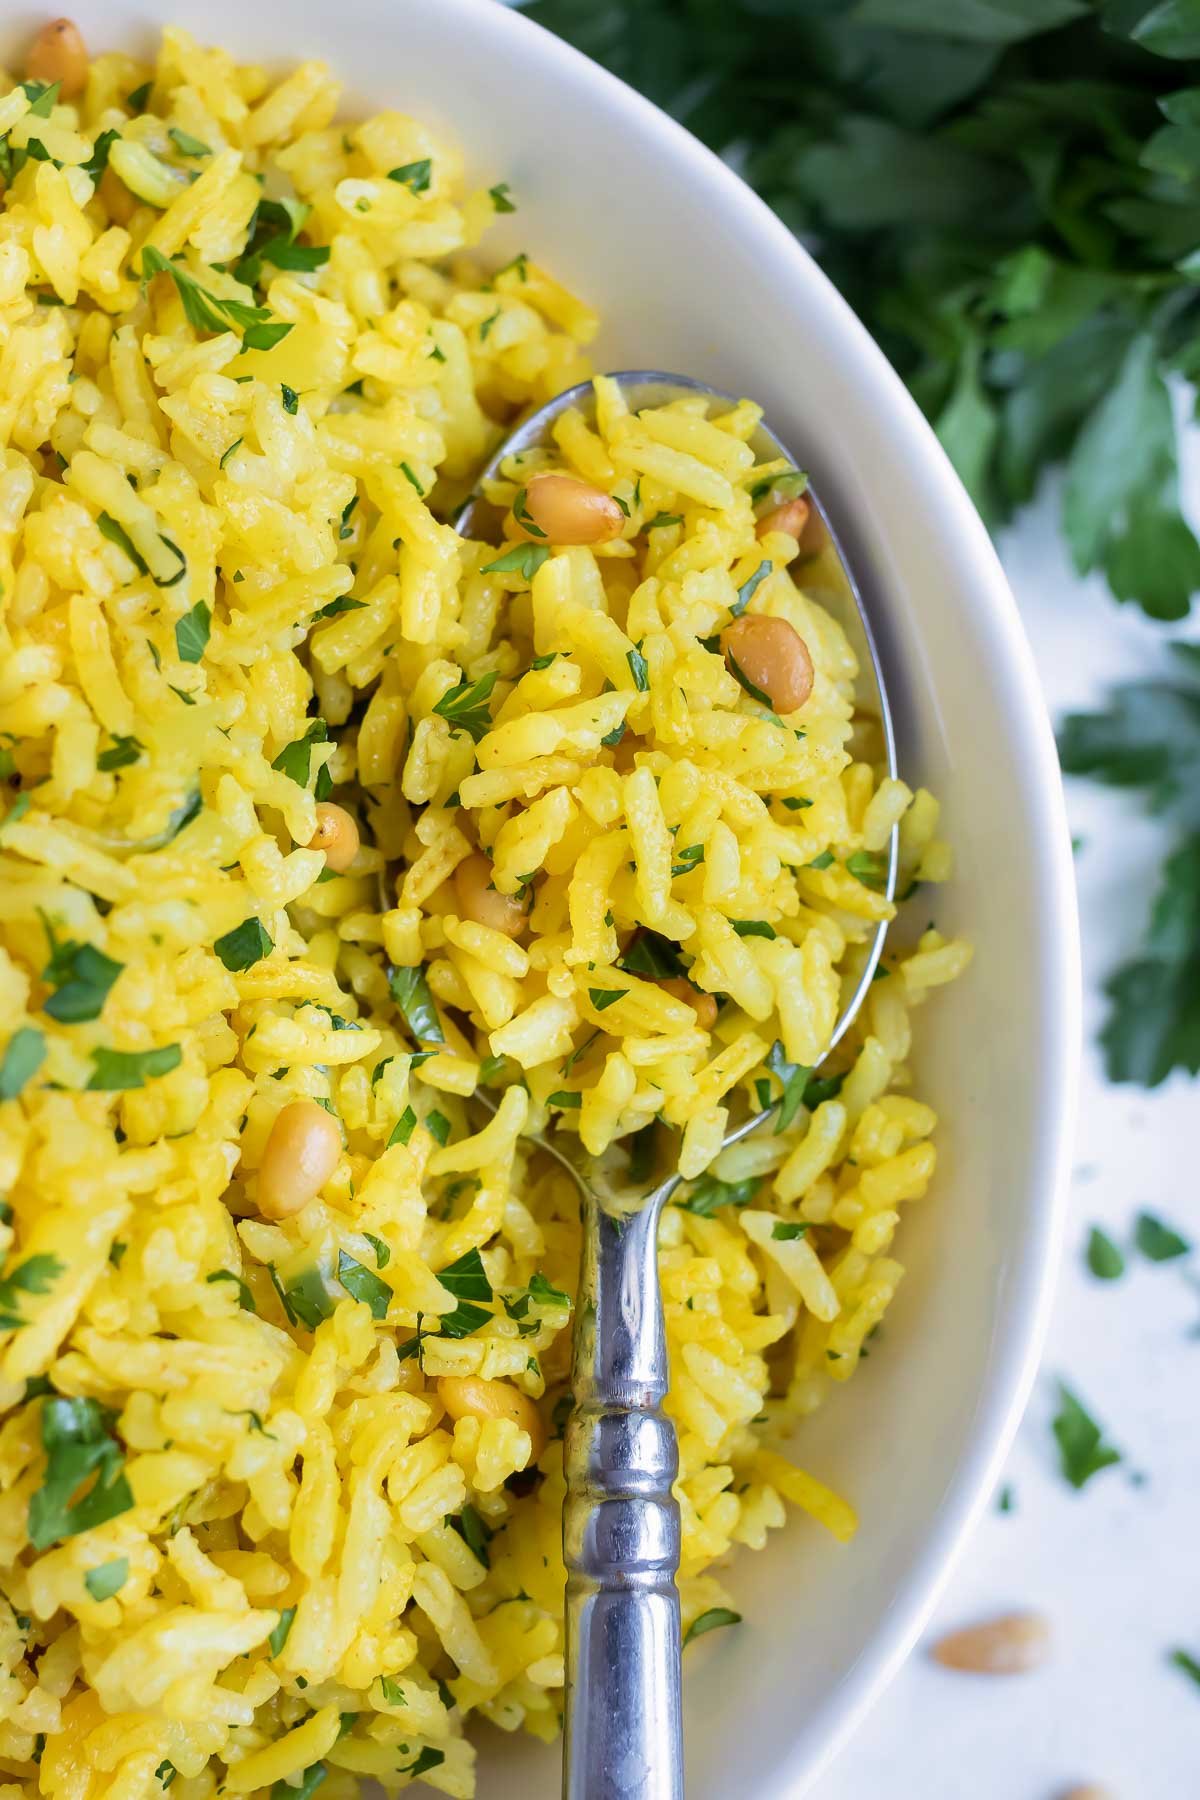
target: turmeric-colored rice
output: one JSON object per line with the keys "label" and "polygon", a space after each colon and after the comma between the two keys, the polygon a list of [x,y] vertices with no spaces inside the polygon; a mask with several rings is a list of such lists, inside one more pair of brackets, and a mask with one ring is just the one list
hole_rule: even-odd
{"label": "turmeric-colored rice", "polygon": [[[792,1425],[853,1373],[901,1278],[892,1238],[934,1173],[933,1111],[909,1094],[910,1010],[967,963],[966,945],[898,924],[859,1023],[811,1079],[870,933],[894,910],[880,891],[881,859],[899,822],[902,892],[950,872],[933,797],[880,776],[879,748],[854,728],[854,658],[783,531],[756,537],[756,514],[799,479],[753,459],[754,404],[711,418],[699,398],[633,418],[612,383],[486,488],[509,537],[500,545],[461,541],[449,521],[511,422],[586,375],[596,316],[529,255],[494,269],[484,234],[521,195],[467,183],[456,147],[400,112],[337,122],[338,84],[319,62],[276,78],[168,29],[155,66],[99,55],[78,98],[0,81],[0,1254],[0,1800],[297,1795],[349,1800],[365,1781],[474,1793],[470,1714],[554,1738],[562,1688],[561,1436],[579,1234],[576,1189],[529,1139],[553,1126],[598,1155],[649,1131],[691,1178],[662,1222],[661,1262],[681,1459],[684,1626],[728,1602],[722,1569],[735,1545],[762,1547],[791,1504],[847,1540],[853,1509],[784,1453]],[[816,669],[811,698],[782,719],[743,690],[714,639],[737,613],[788,621]],[[258,1173],[276,1116],[307,1097],[337,1121],[342,1147],[319,1193],[286,1217],[266,1216]],[[510,513],[533,475],[561,468],[617,499],[621,533],[596,547],[539,544]],[[529,919],[518,938],[463,916],[454,871],[481,849]],[[352,815],[361,845],[344,874],[309,846],[326,801]],[[761,1109],[785,1091],[787,1123],[718,1155],[731,1112]],[[686,994],[720,999],[709,1030]]]}

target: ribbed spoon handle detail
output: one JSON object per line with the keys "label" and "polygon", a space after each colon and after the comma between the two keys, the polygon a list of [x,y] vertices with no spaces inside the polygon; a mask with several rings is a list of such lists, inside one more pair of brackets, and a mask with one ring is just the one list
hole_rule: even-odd
{"label": "ribbed spoon handle detail", "polygon": [[674,1429],[661,1410],[667,1387],[667,1362],[656,1249],[661,1192],[630,1217],[613,1218],[593,1196],[584,1203],[584,1257],[579,1290],[573,1377],[575,1409],[566,1434],[564,1548],[568,1576],[566,1622],[568,1702],[563,1784],[566,1800],[680,1800],[683,1792],[680,1672],[680,1611],[675,1581],[680,1549],[679,1511],[671,1491],[679,1463]]}

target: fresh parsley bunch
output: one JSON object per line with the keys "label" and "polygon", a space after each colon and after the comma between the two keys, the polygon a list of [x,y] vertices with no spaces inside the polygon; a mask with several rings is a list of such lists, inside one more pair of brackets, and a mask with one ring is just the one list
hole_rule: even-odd
{"label": "fresh parsley bunch", "polygon": [[[1200,545],[1180,510],[1178,445],[1171,386],[1192,399],[1200,374],[1200,0],[533,0],[528,12],[647,94],[735,165],[808,245],[904,375],[989,525],[1001,524],[1029,499],[1048,466],[1063,463],[1063,526],[1078,570],[1101,570],[1114,594],[1159,621],[1184,619],[1200,582]],[[1176,1065],[1200,1070],[1200,837],[1183,801],[1165,801],[1158,777],[1127,774],[1130,733],[1139,769],[1157,759],[1182,773],[1200,747],[1194,670],[1181,666],[1178,681],[1119,689],[1105,718],[1067,723],[1065,767],[1114,782],[1142,781],[1181,828],[1144,952],[1109,984],[1115,1007],[1104,1038],[1113,1078],[1154,1083]],[[1171,693],[1153,757],[1154,705]]]}

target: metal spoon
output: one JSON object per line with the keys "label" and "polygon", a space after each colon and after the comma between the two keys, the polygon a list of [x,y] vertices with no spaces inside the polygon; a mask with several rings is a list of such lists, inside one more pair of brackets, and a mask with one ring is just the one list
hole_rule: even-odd
{"label": "metal spoon", "polygon": [[[580,1189],[584,1231],[572,1370],[574,1408],[565,1439],[566,1687],[563,1792],[568,1800],[679,1800],[683,1793],[680,1608],[675,1582],[680,1550],[679,1510],[671,1492],[679,1463],[674,1428],[661,1411],[669,1380],[657,1266],[657,1230],[662,1209],[682,1179],[672,1172],[648,1193],[616,1189],[603,1171],[550,1135],[533,1139],[568,1171]],[[893,727],[880,662],[863,604],[824,510],[810,488],[806,493],[816,517],[817,552],[804,566],[803,585],[841,624],[860,663],[861,711],[878,717],[889,776],[897,773]],[[590,382],[567,390],[521,423],[497,450],[479,479],[494,477],[512,454],[544,443],[554,420],[568,409],[595,410]],[[632,411],[700,392],[732,407],[734,399],[690,378],[643,370],[613,375]],[[856,986],[845,1001],[825,1053],[841,1040],[863,1002],[882,952],[886,923],[879,923]],[[751,440],[758,461],[793,458],[763,424]],[[722,1148],[736,1144],[776,1115],[779,1101],[729,1130]],[[459,534],[474,537],[484,503],[474,496],[457,519]],[[898,840],[892,831],[885,887],[889,900],[895,892]]]}

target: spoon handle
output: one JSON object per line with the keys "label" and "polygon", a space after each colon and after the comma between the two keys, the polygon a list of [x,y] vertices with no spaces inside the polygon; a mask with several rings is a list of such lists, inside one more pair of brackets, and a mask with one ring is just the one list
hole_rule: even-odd
{"label": "spoon handle", "polygon": [[635,1214],[615,1218],[591,1195],[584,1203],[584,1252],[578,1301],[573,1378],[575,1409],[565,1436],[564,1550],[568,1576],[566,1605],[567,1679],[563,1791],[568,1800],[680,1800],[683,1794],[679,1599],[675,1584],[680,1542],[679,1510],[670,1490],[679,1465],[674,1429],[660,1409],[667,1387],[667,1361],[655,1242],[663,1195],[656,1193]]}

